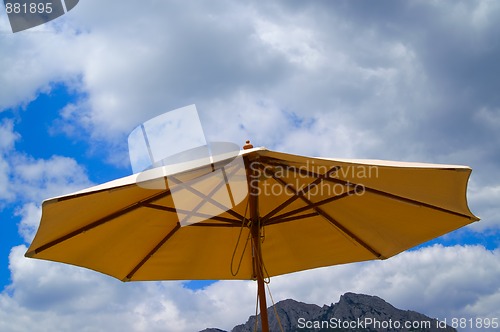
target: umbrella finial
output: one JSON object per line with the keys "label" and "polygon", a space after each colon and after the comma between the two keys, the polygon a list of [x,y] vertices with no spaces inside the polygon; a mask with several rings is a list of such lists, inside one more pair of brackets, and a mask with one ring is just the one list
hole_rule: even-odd
{"label": "umbrella finial", "polygon": [[246,143],[243,147],[244,151],[245,150],[253,148],[253,146],[250,142],[250,140],[246,140]]}

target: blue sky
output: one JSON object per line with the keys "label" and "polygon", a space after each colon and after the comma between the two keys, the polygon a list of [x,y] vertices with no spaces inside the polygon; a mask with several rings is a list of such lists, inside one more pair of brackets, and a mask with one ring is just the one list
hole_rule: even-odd
{"label": "blue sky", "polygon": [[251,282],[182,283],[178,282],[124,284],[91,271],[23,258],[38,225],[42,200],[130,174],[126,137],[139,123],[167,111],[196,103],[208,139],[241,143],[250,138],[254,144],[285,152],[329,157],[380,159],[468,165],[473,169],[468,192],[469,206],[481,221],[388,260],[320,269],[274,278],[270,284],[275,301],[289,298],[321,305],[336,302],[341,294],[350,291],[380,296],[400,308],[419,311],[435,317],[500,318],[500,177],[500,94],[500,39],[500,4],[495,1],[357,1],[277,1],[273,3],[216,1],[209,2],[153,1],[109,1],[85,0],[64,16],[31,30],[12,34],[4,9],[0,10],[0,250],[0,331],[79,331],[84,325],[87,331],[164,331],[192,331],[214,326],[227,329],[245,321],[255,308],[255,285]]}

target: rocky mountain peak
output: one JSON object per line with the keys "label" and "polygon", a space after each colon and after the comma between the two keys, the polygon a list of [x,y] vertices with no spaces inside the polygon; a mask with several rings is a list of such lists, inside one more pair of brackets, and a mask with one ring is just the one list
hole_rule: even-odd
{"label": "rocky mountain peak", "polygon": [[[272,307],[268,308],[269,323],[270,331],[302,332],[309,331],[368,331],[372,332],[413,331],[439,332],[456,330],[448,326],[443,326],[436,320],[414,311],[398,309],[379,297],[361,294],[345,293],[337,303],[321,307],[314,304],[309,304],[290,299],[284,300],[277,303]],[[234,327],[230,332],[254,332],[256,320],[259,322],[257,331],[261,331],[260,326],[260,315],[256,316],[250,316],[246,323]],[[207,329],[201,332],[226,332],[218,329]]]}

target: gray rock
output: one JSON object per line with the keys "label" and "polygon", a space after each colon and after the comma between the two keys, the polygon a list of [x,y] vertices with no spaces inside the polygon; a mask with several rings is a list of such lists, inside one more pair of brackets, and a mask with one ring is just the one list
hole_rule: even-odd
{"label": "gray rock", "polygon": [[[284,331],[290,331],[297,326],[298,318],[313,319],[321,307],[313,304],[307,304],[290,299],[278,302],[274,307],[268,308],[269,325],[270,331],[281,331],[280,323]],[[231,332],[253,332],[255,324],[256,316],[251,316],[246,324],[239,325],[233,328]],[[258,326],[260,329],[260,314],[258,317]],[[277,314],[279,318],[279,322],[276,316]]]}
{"label": "gray rock", "polygon": [[[437,320],[414,311],[397,309],[379,297],[352,293],[346,293],[340,297],[339,302],[321,307],[314,304],[308,304],[289,299],[279,302],[273,307],[268,308],[269,326],[271,331],[301,332],[342,331],[399,332],[416,331],[434,332],[457,331],[449,326],[444,327],[439,325]],[[230,332],[253,332],[257,321],[257,331],[261,331],[260,320],[260,315],[250,317],[245,324],[235,326]],[[201,332],[225,332],[217,329],[208,329]]]}
{"label": "gray rock", "polygon": [[449,331],[457,331],[450,327],[445,327],[441,328],[436,320],[414,311],[404,310],[398,309],[377,296],[372,296],[350,293],[342,295],[339,302],[330,306],[324,306],[321,311],[317,316],[317,320],[322,322],[324,321],[333,322],[330,326],[338,327],[340,330],[347,331],[388,331],[386,332],[399,331],[403,332],[410,331],[424,331],[428,332]]}

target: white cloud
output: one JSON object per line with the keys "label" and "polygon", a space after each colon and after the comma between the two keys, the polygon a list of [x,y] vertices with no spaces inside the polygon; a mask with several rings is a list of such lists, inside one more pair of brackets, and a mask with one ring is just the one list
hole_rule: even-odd
{"label": "white cloud", "polygon": [[20,137],[13,129],[13,122],[10,120],[5,120],[5,119],[0,122],[0,200],[12,200],[15,196],[11,190],[10,185],[10,176],[11,170],[7,158],[8,153],[13,149],[15,141]]}
{"label": "white cloud", "polygon": [[40,203],[45,199],[76,191],[92,185],[87,176],[85,169],[72,158],[57,156],[53,156],[48,159],[36,159],[15,150],[15,143],[21,136],[15,131],[13,122],[5,119],[0,125],[0,209],[7,204],[14,207],[14,216],[21,217],[19,224],[19,233],[26,242],[31,242],[38,227],[41,215]]}
{"label": "white cloud", "polygon": [[42,213],[41,207],[36,204],[31,202],[26,204],[21,208],[17,211],[16,215],[21,217],[21,221],[18,227],[19,233],[23,238],[26,243],[31,243],[34,237],[39,225]]}
{"label": "white cloud", "polygon": [[[8,33],[0,33],[0,41],[3,50],[9,50],[3,53],[0,65],[0,83],[2,87],[0,91],[0,112],[6,108],[24,107],[30,102],[35,99],[40,92],[50,93],[52,82],[62,81],[73,82],[78,74],[79,62],[84,53],[80,50],[77,42],[80,37],[67,30],[63,33],[57,31],[50,25],[43,25],[32,31],[30,30],[16,34]],[[2,21],[8,18],[2,17]]]}
{"label": "white cloud", "polygon": [[[139,123],[166,111],[196,102],[209,138],[241,143],[250,138],[253,143],[288,152],[333,157],[377,158],[467,164],[474,165],[475,186],[470,191],[471,207],[484,220],[469,228],[478,232],[498,229],[498,143],[498,75],[494,75],[499,52],[497,48],[499,6],[493,1],[447,3],[411,2],[371,8],[352,3],[342,6],[326,2],[269,4],[257,2],[242,4],[227,1],[186,3],[143,1],[139,7],[135,1],[109,2],[86,0],[62,18],[34,30],[16,34],[0,33],[0,42],[5,53],[0,64],[0,111],[8,107],[23,108],[42,91],[49,92],[55,81],[63,81],[78,93],[80,98],[65,106],[51,131],[65,134],[71,139],[91,141],[108,149],[110,162],[121,165],[126,158],[125,135]],[[124,285],[96,273],[23,258],[24,246],[11,250],[12,285],[0,295],[0,331],[108,330],[191,331],[211,326],[229,328],[244,321],[254,312],[255,286],[252,282],[220,281],[203,290],[191,291],[174,282]],[[383,262],[347,265],[273,278],[270,286],[277,301],[288,297],[319,304],[335,302],[344,291],[354,291],[378,295],[397,306],[443,317],[500,317],[498,310],[499,252],[476,247],[433,247],[403,254]],[[10,121],[0,123],[0,200],[21,199],[17,209],[22,237],[29,242],[39,219],[41,199],[90,186],[85,168],[70,157],[57,156],[39,160],[12,150],[18,137]],[[5,14],[0,15],[0,30],[7,30]]]}
{"label": "white cloud", "polygon": [[486,107],[482,107],[476,112],[475,117],[475,119],[482,125],[486,128],[495,129],[499,128],[500,126],[500,108],[494,109],[493,109]]}
{"label": "white cloud", "polygon": [[9,187],[9,171],[10,171],[8,163],[0,156],[0,200],[11,200],[14,196]]}
{"label": "white cloud", "polygon": [[414,251],[406,252],[385,261],[356,264],[327,268],[316,271],[307,271],[288,276],[277,277],[270,283],[274,296],[280,298],[291,298],[320,305],[336,302],[340,294],[349,291],[377,295],[399,308],[419,311],[432,317],[443,318],[464,317],[468,318],[485,317],[499,317],[500,300],[497,281],[500,274],[500,254],[499,250],[489,251],[479,246],[462,246],[444,247],[437,245]]}
{"label": "white cloud", "polygon": [[295,19],[285,23],[268,21],[258,18],[255,23],[255,31],[256,35],[264,44],[268,45],[271,49],[283,54],[290,63],[305,67],[307,69],[316,69],[325,64],[326,60],[322,45],[318,42],[314,31],[298,25]]}
{"label": "white cloud", "polygon": [[472,38],[476,37],[480,37],[480,33],[491,27],[492,24],[494,24],[495,16],[499,9],[499,5],[496,1],[486,0],[479,0],[475,1],[458,1],[452,4],[444,4],[438,1],[434,1],[432,5],[433,8],[446,14],[444,23],[446,23],[453,27],[463,27],[468,37]]}
{"label": "white cloud", "polygon": [[[16,326],[18,330],[27,330],[36,326],[37,331],[61,330],[94,331],[105,329],[109,331],[164,331],[195,331],[210,327],[229,329],[237,324],[245,322],[255,311],[256,286],[254,281],[219,281],[203,289],[194,291],[186,288],[179,282],[122,283],[112,278],[87,270],[55,263],[27,259],[23,257],[25,246],[14,247],[10,257],[12,276],[12,285],[0,295],[0,323],[7,327]],[[272,278],[270,286],[274,301],[290,298],[319,305],[336,303],[340,295],[348,291],[380,296],[399,308],[419,311],[436,318],[467,317],[498,317],[500,304],[497,281],[500,277],[500,254],[498,250],[490,251],[478,246],[464,246],[444,247],[438,245],[401,254],[386,261],[352,264],[308,271]]]}
{"label": "white cloud", "polygon": [[[92,271],[60,264],[23,258],[26,246],[13,247],[10,257],[10,265],[13,283],[0,297],[1,312],[5,313],[5,317],[0,317],[0,326],[10,324],[22,330],[33,328],[38,331],[100,331],[104,329],[112,331],[194,331],[209,326],[219,326],[232,327],[252,313],[251,308],[254,297],[252,283],[236,282],[230,283],[224,282],[218,283],[202,291],[194,291],[183,287],[181,282],[149,283],[124,283]],[[40,319],[43,315],[48,318]]]}
{"label": "white cloud", "polygon": [[[245,94],[247,103],[256,104],[263,100],[270,101],[271,109],[265,106],[252,109],[253,117],[259,118],[262,129],[250,121],[246,124],[263,136],[274,119],[272,107],[295,113],[300,117],[321,118],[327,113],[352,132],[365,131],[367,144],[357,142],[357,154],[378,153],[381,157],[424,158],[420,132],[427,126],[426,115],[443,108],[443,95],[436,94],[436,78],[447,77],[433,71],[427,41],[438,35],[442,40],[439,51],[454,51],[454,45],[447,50],[448,40],[470,38],[463,34],[462,25],[469,26],[469,13],[473,11],[476,22],[491,22],[498,13],[497,6],[489,2],[449,4],[415,2],[390,8],[405,13],[413,8],[416,18],[402,23],[396,14],[389,22],[381,21],[378,11],[370,13],[364,8],[319,3],[315,5],[282,4],[274,5],[254,3],[243,5],[221,0],[212,5],[145,2],[139,7],[134,2],[121,1],[119,13],[115,4],[88,0],[41,32],[1,36],[12,46],[4,68],[14,70],[8,77],[18,80],[28,79],[21,69],[33,67],[29,82],[3,82],[15,92],[23,95],[7,102],[15,94],[5,90],[4,105],[10,105],[30,100],[37,91],[50,88],[47,82],[58,80],[79,80],[75,87],[86,97],[63,110],[61,125],[66,133],[77,134],[82,127],[96,139],[107,141],[111,147],[121,143],[124,135],[140,122],[166,111],[193,103],[219,116],[235,113],[245,117],[242,109],[228,106],[240,94]],[[445,27],[431,15],[432,9],[444,15],[450,25]],[[431,19],[425,31],[413,25],[418,18]],[[309,134],[317,136],[324,141],[332,140],[333,132],[319,134],[310,129]],[[494,25],[481,23],[482,36],[489,37]],[[238,131],[238,122],[228,122],[226,126]],[[278,145],[288,137],[275,137],[273,143]],[[360,17],[370,19],[366,25],[359,22]],[[401,144],[390,144],[395,136]],[[435,121],[430,129],[443,125]],[[218,101],[218,109],[209,107]]]}
{"label": "white cloud", "polygon": [[72,158],[55,155],[48,159],[37,159],[24,154],[15,150],[15,143],[21,136],[15,131],[13,121],[9,120],[3,120],[0,125],[0,200],[11,201],[17,198],[23,201],[31,201],[40,202],[44,199],[72,192],[92,185],[87,176],[86,170]]}
{"label": "white cloud", "polygon": [[470,205],[471,209],[478,211],[478,214],[482,221],[471,226],[471,229],[479,232],[489,230],[498,230],[500,227],[500,207],[498,203],[500,200],[500,185],[493,183],[495,184],[480,186],[476,184],[470,189]]}
{"label": "white cloud", "polygon": [[90,186],[92,184],[88,179],[85,169],[72,158],[57,156],[53,156],[48,159],[37,159],[23,155],[17,155],[12,158],[12,166],[14,170],[14,174],[13,187],[19,197],[25,200],[39,202],[47,198],[53,197],[76,191]]}
{"label": "white cloud", "polygon": [[[395,6],[390,10],[415,10],[416,17],[431,19],[427,31],[413,25],[415,20],[399,22],[396,14],[390,22],[376,21],[379,17],[363,8],[318,3],[314,5],[283,4],[275,5],[254,3],[243,5],[221,0],[212,5],[145,2],[139,7],[132,2],[122,1],[118,12],[115,4],[89,0],[59,20],[59,25],[48,25],[46,36],[38,39],[27,34],[7,38],[13,45],[10,58],[18,60],[12,68],[21,68],[23,62],[38,61],[42,79],[34,85],[35,80],[21,89],[19,84],[11,84],[26,97],[47,86],[46,81],[61,80],[77,80],[75,87],[83,97],[61,111],[60,130],[75,138],[88,139],[82,130],[106,144],[110,150],[125,144],[124,136],[139,123],[163,112],[194,103],[200,109],[225,120],[226,137],[235,137],[242,124],[258,145],[289,147],[287,141],[296,142],[305,137],[313,137],[323,145],[318,151],[329,155],[339,153],[349,156],[412,160],[428,159],[433,137],[421,136],[424,130],[435,132],[442,140],[442,121],[429,121],[433,113],[445,112],[442,99],[450,96],[436,93],[437,78],[447,76],[432,71],[426,41],[443,27],[428,13],[435,9],[450,19],[450,25],[444,32],[462,39],[460,24],[464,5],[450,5],[417,3]],[[280,112],[292,113],[308,121],[325,121],[320,126],[330,129],[321,131],[316,126],[293,126]],[[468,5],[483,21],[497,14],[497,10],[485,11],[481,2]],[[342,150],[334,143],[339,141],[338,130],[350,146]],[[359,15],[374,15],[367,25],[358,23]],[[485,36],[495,27],[485,24]],[[446,51],[447,40],[442,41],[440,50]],[[28,42],[38,44],[34,48],[24,45]],[[26,55],[25,49],[39,50]],[[116,161],[126,158],[109,158]],[[395,137],[400,144],[393,144]]]}
{"label": "white cloud", "polygon": [[[10,38],[12,59],[19,58],[15,68],[23,67],[21,62],[37,62],[42,79],[29,81],[31,85],[9,84],[25,97],[15,99],[28,101],[37,90],[49,88],[45,81],[80,79],[75,87],[87,97],[62,110],[62,131],[78,135],[78,127],[84,128],[96,139],[107,140],[112,146],[140,122],[165,111],[193,103],[221,116],[234,113],[241,116],[246,126],[262,135],[269,135],[268,126],[276,126],[272,108],[294,112],[301,117],[320,117],[330,113],[355,132],[367,121],[390,125],[401,121],[402,116],[384,115],[382,109],[392,113],[400,110],[395,104],[401,101],[400,92],[403,87],[418,91],[423,85],[414,68],[418,62],[409,46],[382,40],[380,35],[348,24],[347,19],[334,14],[332,18],[315,15],[323,11],[322,7],[309,9],[308,14],[278,6],[235,5],[222,1],[220,6],[189,5],[185,7],[166,3],[145,3],[139,8],[127,2],[121,2],[120,15],[111,15],[104,20],[103,12],[116,13],[114,5],[88,1],[64,17],[69,32],[56,34],[51,30],[39,39],[26,34],[17,39]],[[246,96],[245,103],[261,105],[250,109],[252,116],[243,109],[230,107],[231,100],[242,94]],[[273,144],[281,144],[290,125],[282,127],[283,136],[273,135]],[[366,53],[368,49],[378,59],[385,58],[384,63],[369,63]],[[71,26],[79,24],[89,27],[80,34],[72,34]],[[237,121],[225,123],[235,131],[239,129]],[[215,101],[219,101],[217,110],[209,107]],[[35,50],[29,54],[21,53],[26,48]],[[37,43],[36,47],[29,47],[23,43]],[[322,133],[326,141],[332,133]],[[250,118],[258,118],[259,125],[252,122]],[[148,20],[143,20],[144,13],[148,11]],[[15,71],[15,77],[26,77]],[[319,135],[311,130],[310,135]],[[260,104],[262,100],[270,103]]]}
{"label": "white cloud", "polygon": [[4,153],[12,149],[14,146],[15,141],[19,139],[19,134],[15,133],[13,129],[13,124],[12,120],[4,119],[0,124],[0,153]]}

